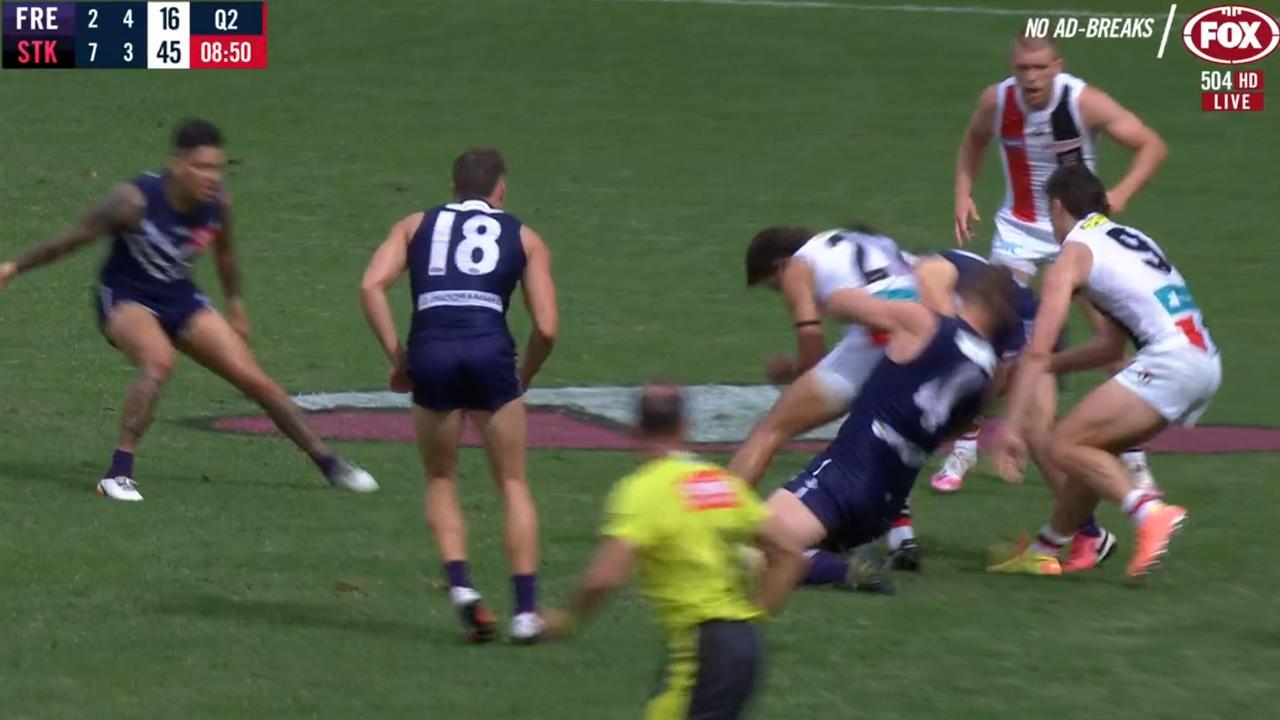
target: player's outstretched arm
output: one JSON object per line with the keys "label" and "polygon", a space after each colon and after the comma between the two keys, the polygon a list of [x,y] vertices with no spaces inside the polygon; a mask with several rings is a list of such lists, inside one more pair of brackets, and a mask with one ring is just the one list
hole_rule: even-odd
{"label": "player's outstretched arm", "polygon": [[397,333],[393,316],[385,293],[403,274],[407,265],[407,252],[410,238],[422,219],[422,213],[417,213],[404,219],[392,227],[387,237],[375,252],[364,274],[361,284],[361,303],[365,317],[377,340],[392,367],[391,378],[392,389],[403,392],[409,390],[404,352]]}
{"label": "player's outstretched arm", "polygon": [[533,324],[528,340],[520,372],[523,387],[528,388],[552,351],[558,332],[558,312],[554,282],[551,270],[551,252],[539,235],[527,226],[521,228],[521,238],[526,254],[526,265],[521,284],[526,307]]}
{"label": "player's outstretched arm", "polygon": [[634,550],[630,543],[619,537],[604,536],[600,541],[590,564],[584,574],[566,612],[546,612],[547,632],[552,638],[566,637],[588,620],[602,604],[609,594],[626,582],[630,572]]}
{"label": "player's outstretched arm", "polygon": [[1049,373],[1060,374],[1081,371],[1101,367],[1123,358],[1127,336],[1124,330],[1112,320],[1104,315],[1100,315],[1100,321],[1094,324],[1094,333],[1088,341],[1077,347],[1052,354],[1049,365]]}
{"label": "player's outstretched arm", "polygon": [[779,384],[789,383],[816,365],[826,353],[826,344],[822,324],[821,313],[814,296],[812,267],[805,261],[787,262],[781,272],[778,282],[794,327],[797,348],[795,360],[784,355],[770,360],[766,368],[765,377],[771,382]]}
{"label": "player's outstretched arm", "polygon": [[989,86],[981,94],[961,141],[957,154],[954,189],[954,225],[957,244],[962,245],[973,238],[971,223],[981,220],[972,196],[973,185],[980,170],[985,152],[993,137],[997,99],[995,86]]}
{"label": "player's outstretched arm", "polygon": [[1134,156],[1124,177],[1114,185],[1108,193],[1108,199],[1114,213],[1118,214],[1124,210],[1130,200],[1154,175],[1167,156],[1167,146],[1160,136],[1133,113],[1125,108],[1103,91],[1093,87],[1087,87],[1081,94],[1080,105],[1084,125],[1092,131],[1105,133],[1119,144],[1133,151]]}
{"label": "player's outstretched arm", "polygon": [[232,232],[232,210],[229,198],[224,195],[222,200],[223,208],[223,223],[222,228],[212,247],[216,270],[226,303],[228,321],[239,335],[247,340],[250,333],[250,326],[247,313],[241,293],[240,276]]}
{"label": "player's outstretched arm", "polygon": [[1092,252],[1080,242],[1065,243],[1061,252],[1046,272],[1030,341],[1019,357],[1006,403],[1006,409],[997,450],[997,461],[1001,473],[1007,481],[1020,479],[1022,464],[1025,458],[1025,430],[1038,382],[1049,370],[1054,346],[1067,319],[1074,292],[1087,278],[1092,266]]}
{"label": "player's outstretched arm", "polygon": [[54,261],[86,245],[102,235],[121,230],[137,229],[145,211],[145,198],[135,185],[125,183],[117,186],[109,193],[98,201],[80,221],[57,236],[33,247],[10,262],[0,264],[0,289],[4,288],[8,281],[21,274]]}
{"label": "player's outstretched arm", "polygon": [[763,523],[755,538],[755,544],[763,553],[766,559],[765,570],[761,579],[759,602],[761,607],[771,615],[776,615],[806,572],[806,560],[803,554],[805,548],[794,542],[782,523],[772,516]]}
{"label": "player's outstretched arm", "polygon": [[955,265],[944,258],[935,255],[921,258],[916,263],[913,270],[916,279],[920,302],[937,314],[950,316],[955,314],[954,291],[958,273]]}
{"label": "player's outstretched arm", "polygon": [[826,312],[843,322],[859,324],[872,329],[894,333],[905,333],[915,336],[928,336],[934,331],[936,324],[934,313],[919,303],[879,298],[861,289],[848,288],[835,291],[827,300]]}

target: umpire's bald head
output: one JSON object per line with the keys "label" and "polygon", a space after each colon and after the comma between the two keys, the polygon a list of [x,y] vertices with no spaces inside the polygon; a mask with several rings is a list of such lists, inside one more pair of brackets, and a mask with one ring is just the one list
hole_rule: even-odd
{"label": "umpire's bald head", "polygon": [[674,384],[663,382],[649,382],[641,390],[638,406],[637,428],[642,437],[649,440],[665,440],[680,439],[684,432],[683,398],[680,388]]}

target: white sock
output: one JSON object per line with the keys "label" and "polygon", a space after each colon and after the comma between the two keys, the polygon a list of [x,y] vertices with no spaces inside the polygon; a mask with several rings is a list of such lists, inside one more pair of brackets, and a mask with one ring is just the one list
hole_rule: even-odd
{"label": "white sock", "polygon": [[1050,525],[1046,524],[1040,531],[1038,535],[1029,548],[1033,552],[1057,556],[1065,546],[1071,543],[1075,533],[1063,535],[1056,532]]}
{"label": "white sock", "polygon": [[1129,492],[1122,501],[1121,506],[1124,511],[1129,514],[1136,524],[1140,524],[1150,512],[1163,506],[1158,496],[1148,491],[1140,489],[1136,489]]}
{"label": "white sock", "polygon": [[959,455],[965,455],[971,457],[976,456],[978,449],[977,434],[971,436],[962,436],[954,442],[953,453]]}
{"label": "white sock", "polygon": [[890,551],[896,551],[906,540],[915,539],[913,527],[909,524],[905,524],[892,527],[888,532],[887,541],[888,547]]}
{"label": "white sock", "polygon": [[1127,468],[1136,464],[1147,465],[1147,460],[1145,451],[1141,449],[1133,449],[1128,451],[1121,453],[1120,458]]}

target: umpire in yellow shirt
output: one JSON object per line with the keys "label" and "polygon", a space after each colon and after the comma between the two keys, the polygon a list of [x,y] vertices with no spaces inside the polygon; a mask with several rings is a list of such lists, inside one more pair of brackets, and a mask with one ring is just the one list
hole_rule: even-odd
{"label": "umpire in yellow shirt", "polygon": [[615,486],[608,500],[601,542],[567,613],[547,613],[547,635],[565,636],[592,613],[608,593],[626,581],[634,559],[638,564],[642,592],[655,608],[668,639],[668,653],[660,688],[647,707],[646,720],[729,720],[742,717],[759,677],[762,659],[757,621],[780,604],[791,588],[763,586],[755,598],[749,548],[752,544],[763,550],[770,564],[789,564],[798,574],[803,566],[802,549],[781,543],[766,526],[767,512],[755,492],[725,469],[682,451],[685,425],[680,391],[672,385],[649,384],[641,391],[638,431],[644,443],[645,462]]}

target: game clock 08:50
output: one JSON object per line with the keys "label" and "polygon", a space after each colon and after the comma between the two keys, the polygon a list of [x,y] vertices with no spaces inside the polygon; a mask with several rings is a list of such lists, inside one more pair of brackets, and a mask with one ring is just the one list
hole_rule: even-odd
{"label": "game clock 08:50", "polygon": [[224,64],[249,64],[253,62],[253,48],[252,43],[245,41],[231,41],[205,40],[200,43],[200,59],[201,63]]}

